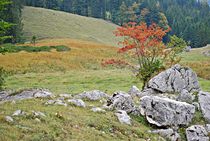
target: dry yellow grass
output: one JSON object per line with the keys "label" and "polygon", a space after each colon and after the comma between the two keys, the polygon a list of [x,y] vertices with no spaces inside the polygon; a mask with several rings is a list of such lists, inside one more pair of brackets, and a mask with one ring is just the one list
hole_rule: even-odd
{"label": "dry yellow grass", "polygon": [[100,65],[102,60],[108,58],[113,57],[117,54],[116,53],[117,48],[110,46],[103,45],[95,43],[84,41],[70,39],[64,38],[66,39],[53,39],[43,40],[37,43],[36,46],[50,46],[63,45],[67,46],[71,48],[71,51],[65,52],[59,52],[53,51],[49,52],[29,53],[25,52],[15,53],[9,53],[4,55],[0,55],[0,67],[4,67],[4,69],[10,72],[18,73],[33,72],[43,72],[62,71],[66,71],[74,69],[98,69],[102,66]]}

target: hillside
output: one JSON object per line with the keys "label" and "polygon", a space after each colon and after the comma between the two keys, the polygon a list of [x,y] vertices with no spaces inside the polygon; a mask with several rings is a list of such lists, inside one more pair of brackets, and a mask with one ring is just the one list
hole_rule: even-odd
{"label": "hillside", "polygon": [[37,36],[39,39],[42,38],[59,38],[66,37],[75,39],[79,39],[83,40],[92,41],[104,44],[116,46],[118,41],[116,39],[113,34],[113,32],[117,27],[117,25],[108,22],[101,19],[98,19],[81,16],[68,13],[40,8],[28,7],[24,7],[23,12],[23,22],[24,26],[23,31],[26,38],[26,39],[30,40],[33,35]]}

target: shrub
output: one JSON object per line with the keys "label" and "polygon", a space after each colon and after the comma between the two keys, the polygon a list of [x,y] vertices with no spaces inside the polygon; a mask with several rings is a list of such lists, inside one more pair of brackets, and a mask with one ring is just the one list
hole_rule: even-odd
{"label": "shrub", "polygon": [[1,66],[0,69],[0,90],[4,89],[3,88],[3,86],[5,82],[5,72],[3,68]]}

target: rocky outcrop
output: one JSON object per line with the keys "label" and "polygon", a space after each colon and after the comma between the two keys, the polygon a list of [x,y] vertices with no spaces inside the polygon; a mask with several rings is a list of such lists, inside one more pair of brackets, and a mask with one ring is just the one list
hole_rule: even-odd
{"label": "rocky outcrop", "polygon": [[181,136],[175,131],[173,129],[169,128],[170,129],[162,129],[150,131],[148,132],[152,133],[157,134],[161,136],[166,139],[170,140],[171,141],[177,141],[181,140]]}
{"label": "rocky outcrop", "polygon": [[141,92],[136,86],[132,86],[128,92],[128,94],[129,94],[133,97],[141,97]]}
{"label": "rocky outcrop", "polygon": [[86,107],[86,105],[84,101],[80,99],[71,99],[69,100],[68,101],[68,102],[76,106],[81,107]]}
{"label": "rocky outcrop", "polygon": [[127,113],[131,113],[133,111],[134,107],[134,103],[132,98],[131,95],[128,94],[124,92],[120,91],[121,92],[115,92],[111,98],[109,100],[108,98],[107,105],[110,109],[123,110],[127,112]]}
{"label": "rocky outcrop", "polygon": [[10,101],[17,100],[31,99],[34,98],[48,98],[53,96],[53,95],[49,90],[43,89],[32,89],[28,90],[23,90],[22,92],[16,93],[6,93],[0,96],[0,102]]}
{"label": "rocky outcrop", "polygon": [[180,94],[178,95],[177,100],[182,102],[193,103],[194,97],[193,95],[186,90],[184,90],[186,89],[182,90]]}
{"label": "rocky outcrop", "polygon": [[142,115],[145,115],[148,122],[155,125],[160,127],[163,126],[171,126],[188,125],[191,121],[193,117],[195,112],[195,108],[194,106],[184,102],[181,102],[173,100],[167,98],[163,98],[155,96],[146,96],[142,98],[141,97],[141,101],[140,110]]}
{"label": "rocky outcrop", "polygon": [[210,93],[206,92],[200,91],[198,95],[198,99],[202,113],[207,122],[210,123]]}
{"label": "rocky outcrop", "polygon": [[98,90],[92,90],[94,91],[84,92],[75,96],[74,98],[79,99],[85,99],[93,101],[100,100],[104,98],[108,98],[110,96],[105,93]]}
{"label": "rocky outcrop", "polygon": [[199,125],[194,125],[186,129],[186,133],[187,141],[209,141],[209,139],[208,134],[206,130],[203,126]]}
{"label": "rocky outcrop", "polygon": [[151,89],[158,92],[163,93],[181,93],[184,89],[188,91],[189,93],[197,91],[201,90],[200,89],[197,76],[190,68],[182,67],[180,65],[176,65],[162,72],[156,76],[151,79],[148,83],[148,87],[144,89]]}
{"label": "rocky outcrop", "polygon": [[124,124],[131,125],[131,120],[130,116],[125,112],[127,111],[119,110],[115,113],[115,114],[120,122],[120,123]]}

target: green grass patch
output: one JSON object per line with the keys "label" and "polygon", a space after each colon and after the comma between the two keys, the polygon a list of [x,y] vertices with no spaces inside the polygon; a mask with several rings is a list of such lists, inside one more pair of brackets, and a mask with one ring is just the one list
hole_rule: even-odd
{"label": "green grass patch", "polygon": [[31,46],[20,46],[12,44],[5,44],[1,46],[0,49],[1,50],[7,51],[9,53],[15,53],[23,51],[28,52],[49,52],[54,49],[59,52],[68,51],[70,51],[70,48],[66,46],[62,45],[56,46],[43,46],[39,47]]}

